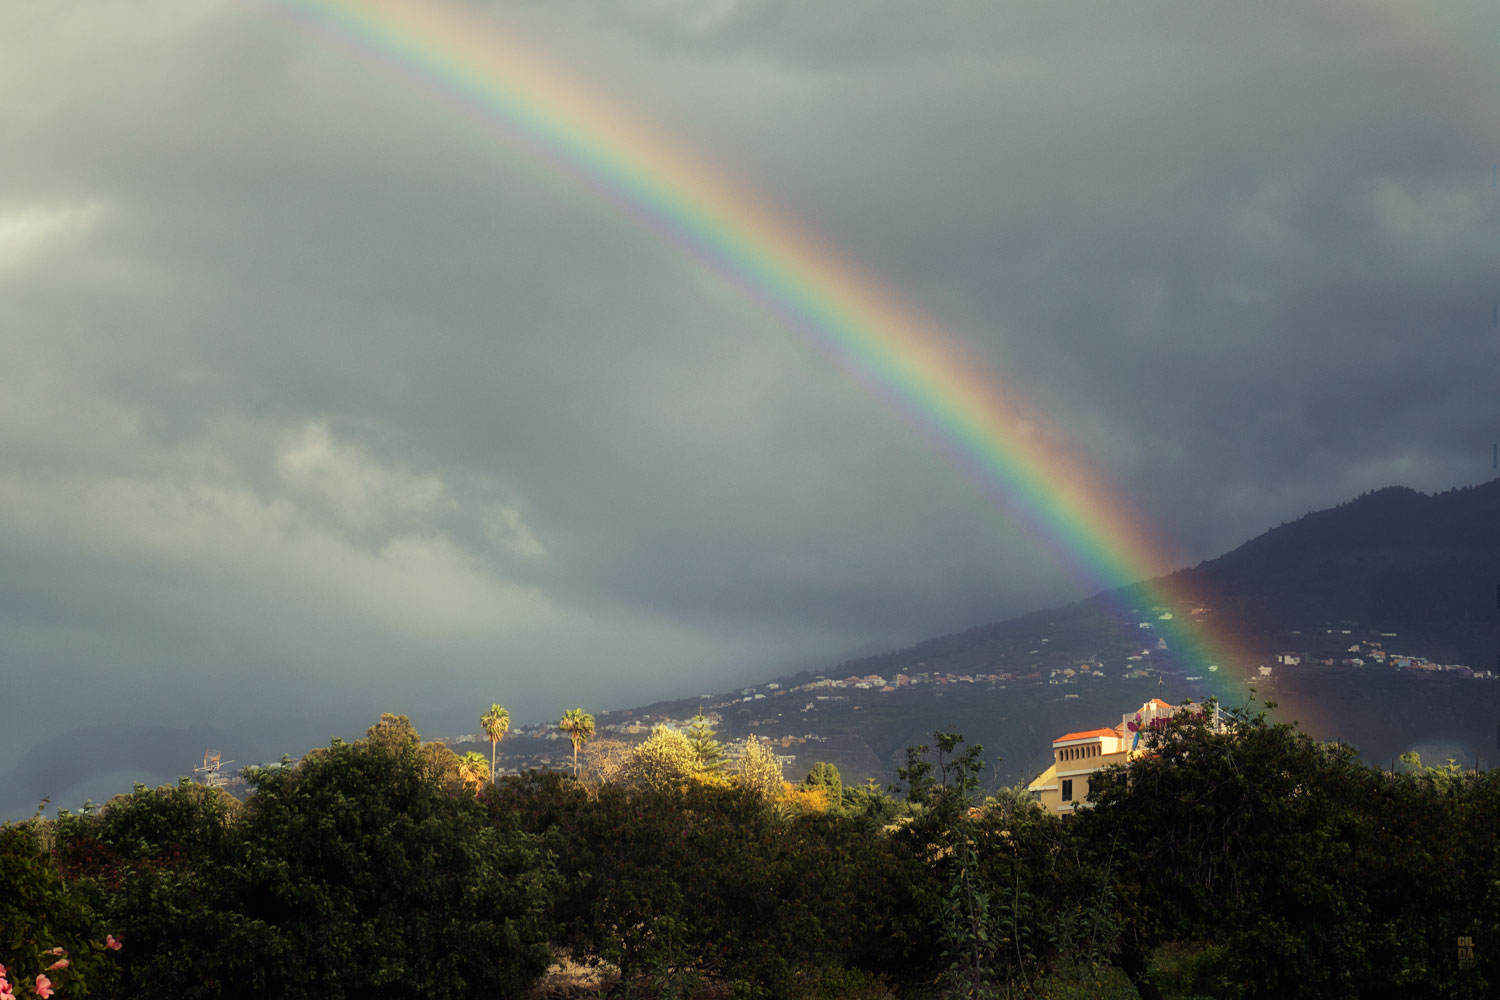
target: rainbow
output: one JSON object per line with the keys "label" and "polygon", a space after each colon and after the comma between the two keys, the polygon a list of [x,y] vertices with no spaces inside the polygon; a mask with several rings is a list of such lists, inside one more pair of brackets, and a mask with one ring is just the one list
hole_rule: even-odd
{"label": "rainbow", "polygon": [[[1087,473],[1020,397],[959,352],[951,337],[903,304],[840,256],[630,111],[586,87],[490,20],[434,0],[264,0],[271,8],[363,58],[374,58],[539,151],[670,240],[706,262],[884,397],[973,475],[996,500],[1020,515],[1074,573],[1108,590],[1160,576],[1170,568],[1162,548],[1102,483]],[[1148,588],[1147,601],[1176,609],[1181,617],[1155,626],[1151,636],[1167,634],[1175,654],[1186,662],[1228,668],[1204,677],[1227,704],[1242,703],[1247,663],[1220,629],[1185,613],[1192,598],[1160,578]]]}

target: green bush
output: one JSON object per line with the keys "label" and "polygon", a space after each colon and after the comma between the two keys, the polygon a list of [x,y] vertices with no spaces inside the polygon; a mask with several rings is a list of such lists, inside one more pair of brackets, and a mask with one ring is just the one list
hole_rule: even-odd
{"label": "green bush", "polygon": [[538,979],[551,960],[545,912],[556,881],[534,838],[515,826],[490,823],[473,795],[454,791],[412,741],[373,741],[336,745],[308,757],[299,767],[260,771],[252,777],[257,788],[221,846],[204,845],[190,863],[156,867],[128,884],[119,906],[139,955],[127,968],[126,996],[144,998],[261,996],[339,998],[391,997],[458,998],[517,996]]}
{"label": "green bush", "polygon": [[[51,854],[42,852],[38,837],[49,838],[51,832],[40,819],[23,824],[0,824],[0,920],[0,964],[6,968],[8,982],[16,988],[35,983],[37,975],[45,973],[59,985],[66,984],[68,997],[86,997],[90,992],[107,990],[116,970],[104,944],[107,932],[82,896],[64,881]],[[48,971],[50,966],[64,958],[68,964],[64,969]]]}
{"label": "green bush", "polygon": [[[1212,940],[1218,947],[1213,968],[1225,996],[1292,998],[1492,996],[1498,973],[1494,945],[1500,925],[1500,839],[1492,835],[1500,818],[1500,779],[1444,769],[1395,776],[1361,764],[1350,746],[1318,743],[1291,726],[1245,717],[1233,731],[1215,731],[1200,720],[1181,717],[1149,738],[1149,753],[1126,766],[1107,769],[1091,781],[1095,806],[1077,815],[1071,835],[1101,858],[1112,851],[1122,932],[1115,960],[1137,977],[1146,976],[1145,957],[1162,944],[1176,940]],[[1455,945],[1466,934],[1475,938],[1476,967],[1460,968]]]}
{"label": "green bush", "polygon": [[[450,752],[423,743],[404,717],[387,716],[364,741],[317,750],[298,766],[256,772],[247,804],[189,783],[115,798],[102,811],[0,828],[0,962],[24,982],[68,952],[57,993],[150,1000],[245,997],[490,999],[522,995],[546,969],[553,946],[621,969],[617,992],[686,997],[698,987],[723,985],[739,1000],[888,1000],[892,982],[907,995],[1092,996],[1247,997],[1490,997],[1500,971],[1500,775],[1419,766],[1397,776],[1361,766],[1348,748],[1318,744],[1291,728],[1246,718],[1232,735],[1183,718],[1153,735],[1149,755],[1095,776],[1093,805],[1065,822],[1036,808],[1016,789],[978,801],[979,750],[938,732],[936,760],[914,747],[902,772],[915,802],[898,802],[873,787],[846,788],[828,813],[780,808],[761,793],[715,781],[588,788],[562,775],[532,772],[471,793],[452,777]],[[102,951],[106,931],[126,941],[118,956]],[[1460,964],[1457,943],[1472,938],[1474,963]],[[832,788],[837,777],[826,767],[816,783]]]}
{"label": "green bush", "polygon": [[880,975],[861,969],[838,966],[813,965],[800,967],[793,972],[789,992],[789,1000],[895,1000],[895,995]]}
{"label": "green bush", "polygon": [[885,838],[871,835],[859,822],[833,814],[782,814],[758,792],[708,783],[660,789],[603,785],[592,798],[572,783],[534,774],[501,781],[489,806],[498,814],[511,814],[544,838],[566,882],[553,913],[559,925],[558,943],[579,959],[614,963],[626,984],[648,981],[669,992],[710,973],[772,997],[790,996],[794,967],[823,964],[842,965],[897,961],[889,946],[890,905],[904,897],[892,873],[895,861]]}

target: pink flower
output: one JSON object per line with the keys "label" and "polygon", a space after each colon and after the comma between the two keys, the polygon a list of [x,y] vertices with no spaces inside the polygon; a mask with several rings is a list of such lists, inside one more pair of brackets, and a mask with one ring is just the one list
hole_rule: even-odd
{"label": "pink flower", "polygon": [[106,947],[112,950],[119,950],[122,946],[122,942],[114,937],[112,934],[107,934],[105,943]]}
{"label": "pink flower", "polygon": [[48,951],[46,954],[57,955],[62,955],[66,953],[66,950],[60,946],[56,946]]}
{"label": "pink flower", "polygon": [[59,959],[50,965],[47,970],[48,971],[67,968],[70,964],[68,959]]}
{"label": "pink flower", "polygon": [[41,1000],[45,1000],[52,995],[51,980],[44,974],[40,974],[36,977],[35,986],[35,990],[37,997]]}

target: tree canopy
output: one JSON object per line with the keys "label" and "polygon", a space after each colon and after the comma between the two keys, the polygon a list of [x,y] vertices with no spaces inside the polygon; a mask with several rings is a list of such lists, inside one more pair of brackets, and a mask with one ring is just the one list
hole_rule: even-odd
{"label": "tree canopy", "polygon": [[699,769],[707,773],[719,773],[726,769],[729,762],[727,753],[722,743],[716,739],[717,733],[700,709],[690,722],[685,733],[698,759]]}
{"label": "tree canopy", "polygon": [[575,780],[578,776],[578,753],[581,747],[591,739],[595,732],[595,721],[592,715],[584,712],[580,707],[566,711],[559,724],[559,728],[570,737],[573,747],[573,767]]}
{"label": "tree canopy", "polygon": [[490,772],[492,781],[495,768],[495,756],[498,743],[507,735],[510,725],[510,715],[507,709],[495,702],[481,717],[481,725],[492,746],[492,750],[490,762]]}
{"label": "tree canopy", "polygon": [[560,949],[587,966],[618,968],[615,995],[688,996],[708,977],[745,1000],[1032,995],[1263,998],[1491,997],[1500,975],[1500,777],[1411,760],[1396,775],[1361,765],[1350,747],[1316,742],[1293,727],[1242,713],[1227,731],[1185,714],[1147,735],[1144,753],[1092,777],[1090,802],[1066,819],[1044,812],[1019,788],[984,795],[982,751],[949,731],[908,749],[900,774],[909,794],[897,799],[871,782],[846,788],[836,766],[821,763],[796,787],[784,782],[772,747],[750,738],[729,779],[712,775],[691,735],[659,725],[642,744],[590,755],[595,781],[536,771],[489,780],[484,756],[423,741],[405,716],[384,715],[358,743],[335,741],[297,763],[254,770],[246,802],[191,782],[115,797],[102,809],[0,828],[0,965],[34,980],[68,951],[59,997],[497,997],[525,995]]}

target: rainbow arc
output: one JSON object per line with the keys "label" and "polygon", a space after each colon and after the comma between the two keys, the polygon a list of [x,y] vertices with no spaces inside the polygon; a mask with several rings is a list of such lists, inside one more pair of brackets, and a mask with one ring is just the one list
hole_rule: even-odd
{"label": "rainbow arc", "polygon": [[720,174],[627,108],[597,93],[491,19],[435,0],[267,0],[310,29],[353,47],[475,112],[478,119],[543,152],[657,232],[708,264],[824,352],[833,356],[928,432],[928,436],[978,478],[999,503],[1020,515],[1074,573],[1107,591],[1149,579],[1145,603],[1179,610],[1182,618],[1153,622],[1152,637],[1164,636],[1178,658],[1195,666],[1222,701],[1241,702],[1250,665],[1211,619],[1186,614],[1195,601],[1163,574],[1171,567],[1162,549],[1105,484],[1088,474],[1015,391],[963,358],[953,339],[832,249]]}

